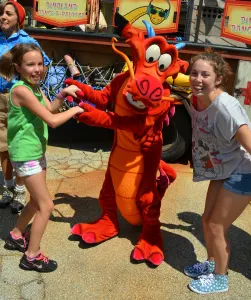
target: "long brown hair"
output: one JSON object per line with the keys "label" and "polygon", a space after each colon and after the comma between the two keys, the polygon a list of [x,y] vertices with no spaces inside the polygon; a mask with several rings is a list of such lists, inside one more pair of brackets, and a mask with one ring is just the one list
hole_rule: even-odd
{"label": "long brown hair", "polygon": [[223,58],[220,54],[215,52],[210,48],[206,48],[204,52],[193,57],[192,56],[191,63],[191,67],[196,61],[201,60],[208,62],[212,67],[217,77],[222,77],[222,81],[218,87],[219,87],[224,90],[226,87],[229,77],[233,74],[230,66]]}
{"label": "long brown hair", "polygon": [[19,65],[20,67],[22,60],[23,56],[28,52],[33,51],[37,51],[42,54],[41,55],[43,60],[42,50],[35,44],[31,43],[24,43],[22,44],[18,44],[14,46],[11,50],[3,54],[0,59],[0,76],[2,76],[5,80],[10,81],[12,80],[14,75],[19,75],[17,71],[16,70],[15,65]]}

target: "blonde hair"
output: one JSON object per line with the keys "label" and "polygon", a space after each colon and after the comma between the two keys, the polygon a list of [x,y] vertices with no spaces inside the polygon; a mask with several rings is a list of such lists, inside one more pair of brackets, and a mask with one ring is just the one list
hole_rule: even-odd
{"label": "blonde hair", "polygon": [[219,86],[220,88],[225,89],[229,78],[233,73],[229,64],[225,61],[221,55],[215,52],[210,48],[206,48],[204,53],[194,56],[191,60],[191,67],[196,61],[201,60],[208,62],[212,67],[217,77],[222,77],[222,80]]}
{"label": "blonde hair", "polygon": [[10,81],[13,79],[14,75],[19,75],[17,71],[16,70],[15,65],[19,65],[20,67],[22,60],[23,56],[28,52],[33,51],[37,51],[42,54],[41,55],[43,60],[43,57],[41,49],[35,44],[29,43],[23,44],[18,44],[14,46],[11,50],[3,54],[0,59],[0,76],[2,76],[5,80]]}

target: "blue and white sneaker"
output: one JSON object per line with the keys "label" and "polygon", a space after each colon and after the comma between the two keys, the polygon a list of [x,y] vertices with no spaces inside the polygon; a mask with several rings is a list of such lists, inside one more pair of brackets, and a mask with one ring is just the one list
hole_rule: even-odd
{"label": "blue and white sneaker", "polygon": [[185,275],[189,276],[190,277],[194,278],[198,277],[202,275],[206,275],[212,273],[213,273],[215,266],[215,262],[213,261],[204,261],[206,262],[198,263],[185,267],[184,270]]}
{"label": "blue and white sneaker", "polygon": [[193,292],[201,294],[206,294],[224,292],[228,291],[228,275],[222,275],[211,273],[212,274],[204,275],[201,276],[197,279],[193,279],[188,286]]}

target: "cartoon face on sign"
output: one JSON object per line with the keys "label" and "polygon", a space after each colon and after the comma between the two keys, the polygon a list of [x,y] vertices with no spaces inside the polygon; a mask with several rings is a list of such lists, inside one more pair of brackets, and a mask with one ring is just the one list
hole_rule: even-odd
{"label": "cartoon face on sign", "polygon": [[167,19],[170,13],[171,6],[169,1],[167,0],[168,5],[168,9],[164,9],[153,5],[151,4],[153,0],[151,0],[147,8],[147,14],[149,15],[150,19],[151,22],[155,25],[157,25],[161,23],[166,19]]}
{"label": "cartoon face on sign", "polygon": [[134,28],[145,32],[145,28],[142,23],[144,20],[150,23],[154,30],[157,34],[162,33],[177,32],[178,30],[181,2],[180,0],[114,0],[114,10],[118,12],[127,20],[134,26]]}
{"label": "cartoon face on sign", "polygon": [[144,6],[138,7],[125,14],[124,17],[132,24],[136,21],[141,17],[145,15],[149,15],[150,20],[154,25],[158,25],[162,23],[163,21],[167,19],[170,13],[171,7],[169,0],[166,0],[167,4],[167,9],[156,6],[152,4],[153,0],[151,0],[148,5],[149,6]]}

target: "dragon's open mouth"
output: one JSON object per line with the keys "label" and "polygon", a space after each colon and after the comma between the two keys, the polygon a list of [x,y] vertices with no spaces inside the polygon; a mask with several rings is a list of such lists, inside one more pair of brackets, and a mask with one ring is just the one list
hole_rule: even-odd
{"label": "dragon's open mouth", "polygon": [[140,101],[134,101],[132,95],[133,94],[127,93],[126,96],[127,99],[130,104],[137,108],[142,110],[146,108],[146,106]]}

